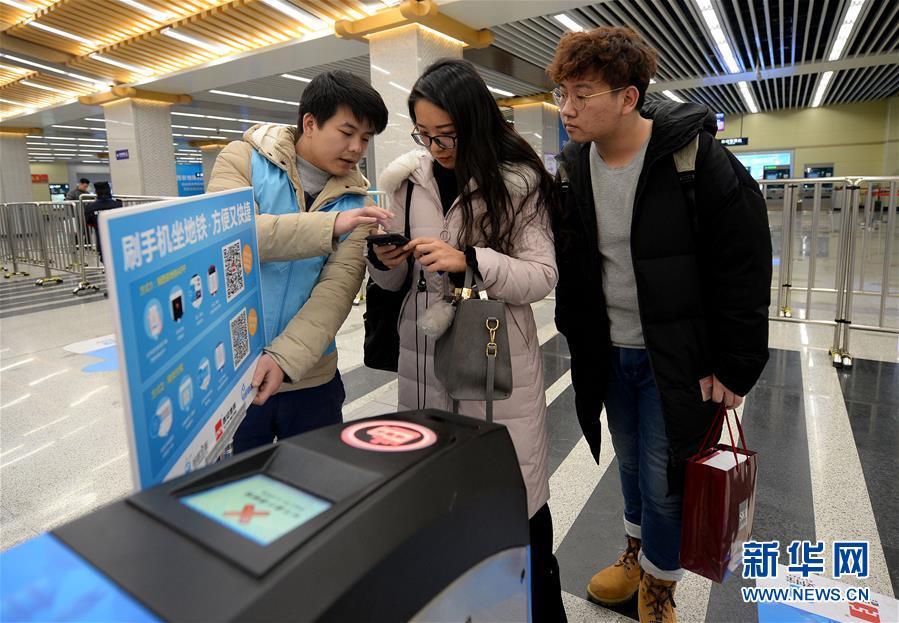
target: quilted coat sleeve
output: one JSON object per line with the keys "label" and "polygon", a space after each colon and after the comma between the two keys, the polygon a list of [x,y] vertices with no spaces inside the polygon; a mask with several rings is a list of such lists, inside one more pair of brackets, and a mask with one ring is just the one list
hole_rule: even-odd
{"label": "quilted coat sleeve", "polygon": [[[319,212],[278,215],[256,214],[257,238],[261,262],[296,260],[328,254],[336,251],[337,247],[332,231],[338,213]],[[206,192],[214,192],[252,186],[252,145],[242,141],[233,141],[217,157]]]}
{"label": "quilted coat sleeve", "polygon": [[523,224],[516,227],[512,255],[506,255],[490,248],[476,247],[477,263],[489,296],[513,305],[525,305],[542,300],[554,289],[558,279],[553,240],[549,219],[544,206],[538,206],[532,198],[519,214]]}
{"label": "quilted coat sleeve", "polygon": [[[380,287],[389,291],[398,291],[404,284],[409,265],[405,262],[393,269],[383,270],[366,258],[368,272],[374,282]],[[408,181],[397,189],[391,198],[391,204],[394,215],[387,227],[388,231],[403,232],[405,227],[405,213],[404,202]]]}
{"label": "quilted coat sleeve", "polygon": [[703,136],[697,167],[697,180],[705,180],[696,187],[696,202],[699,212],[700,234],[705,241],[704,254],[709,290],[708,308],[712,310],[707,320],[716,351],[715,374],[726,387],[740,395],[745,395],[757,381],[768,360],[768,314],[772,265],[771,240],[764,201],[754,180],[741,177],[734,166],[740,166],[716,140]]}
{"label": "quilted coat sleeve", "polygon": [[320,359],[349,314],[354,299],[360,288],[365,267],[363,255],[366,243],[365,238],[372,230],[371,226],[361,226],[356,228],[351,235],[338,244],[336,251],[330,255],[308,300],[265,351],[273,357],[289,378],[295,381],[304,378]]}

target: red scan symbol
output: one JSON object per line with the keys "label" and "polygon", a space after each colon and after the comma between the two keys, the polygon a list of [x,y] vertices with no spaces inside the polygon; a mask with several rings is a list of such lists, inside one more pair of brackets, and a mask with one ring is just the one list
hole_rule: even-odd
{"label": "red scan symbol", "polygon": [[424,437],[420,432],[403,427],[388,425],[382,425],[364,431],[370,438],[371,443],[380,445],[396,447],[407,445]]}
{"label": "red scan symbol", "polygon": [[251,504],[246,504],[241,511],[226,511],[223,516],[239,516],[238,523],[245,524],[249,523],[256,516],[267,516],[271,513],[267,511],[255,511],[255,506]]}
{"label": "red scan symbol", "polygon": [[419,450],[430,446],[437,441],[437,435],[429,428],[409,422],[382,420],[359,423],[349,426],[342,431],[341,440],[352,447],[364,450],[383,452],[401,452]]}
{"label": "red scan symbol", "polygon": [[866,604],[853,602],[849,604],[849,614],[855,619],[866,621],[872,623],[880,623],[881,619],[879,615],[879,609],[871,604]]}

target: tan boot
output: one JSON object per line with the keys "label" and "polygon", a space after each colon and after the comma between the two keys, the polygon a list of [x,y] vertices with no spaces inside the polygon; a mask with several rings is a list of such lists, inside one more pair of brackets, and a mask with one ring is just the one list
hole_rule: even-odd
{"label": "tan boot", "polygon": [[641,572],[638,559],[641,544],[640,540],[628,536],[626,549],[615,563],[601,570],[592,577],[587,587],[588,600],[601,605],[616,605],[627,601],[632,598],[640,586]]}
{"label": "tan boot", "polygon": [[673,596],[677,582],[657,579],[648,573],[644,573],[639,588],[638,605],[639,623],[676,623],[677,619],[675,611],[676,606]]}

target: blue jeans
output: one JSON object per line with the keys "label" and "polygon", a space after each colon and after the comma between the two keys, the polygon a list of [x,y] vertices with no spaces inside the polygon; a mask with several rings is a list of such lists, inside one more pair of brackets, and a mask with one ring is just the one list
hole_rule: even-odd
{"label": "blue jeans", "polygon": [[233,441],[234,454],[272,443],[276,439],[283,439],[310,431],[322,427],[342,422],[342,406],[345,399],[345,391],[339,372],[336,372],[335,377],[323,385],[280,393],[273,395],[262,406],[252,405],[247,409],[247,414],[235,433]]}
{"label": "blue jeans", "polygon": [[607,419],[618,463],[624,503],[624,519],[626,534],[642,540],[640,562],[642,569],[659,579],[679,581],[683,575],[679,562],[682,499],[680,495],[669,495],[667,474],[668,456],[668,442],[660,400],[646,349],[613,347],[608,388],[605,397]]}

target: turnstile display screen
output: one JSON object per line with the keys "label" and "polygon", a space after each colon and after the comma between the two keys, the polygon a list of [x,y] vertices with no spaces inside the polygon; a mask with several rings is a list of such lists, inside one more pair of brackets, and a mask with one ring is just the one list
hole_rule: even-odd
{"label": "turnstile display screen", "polygon": [[225,526],[246,538],[266,546],[330,508],[331,503],[267,476],[258,474],[182,497],[181,502],[196,511]]}

